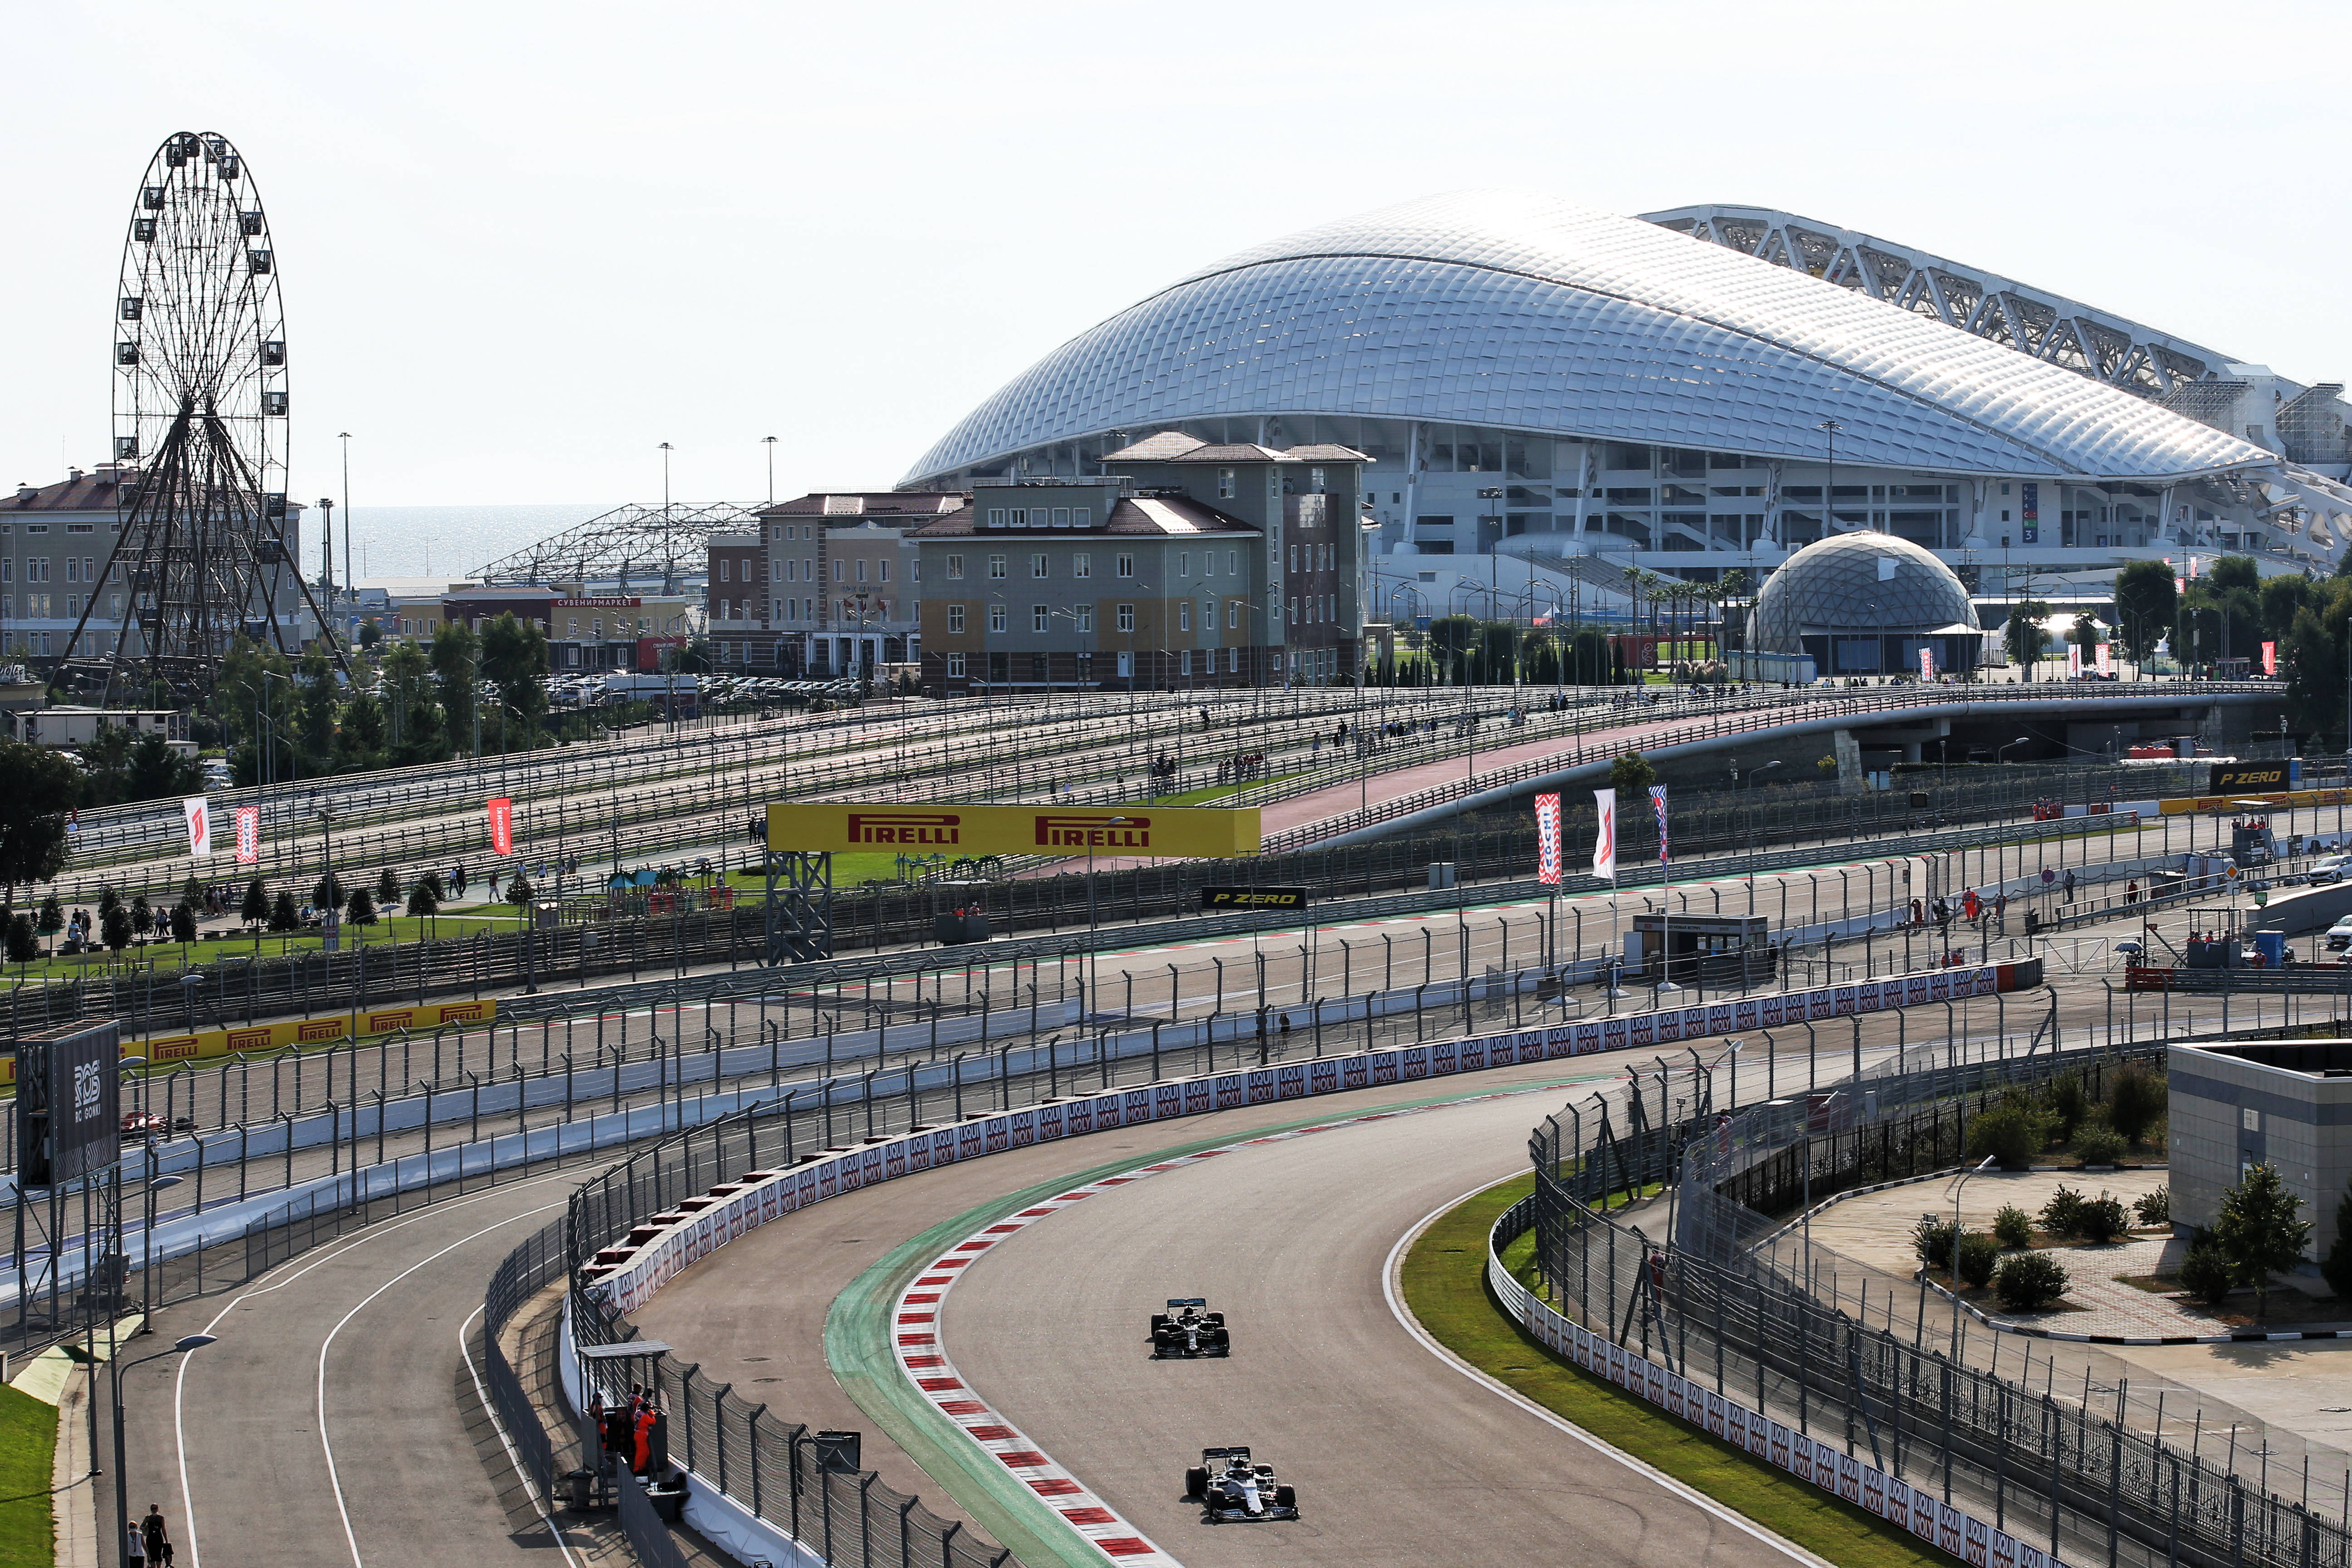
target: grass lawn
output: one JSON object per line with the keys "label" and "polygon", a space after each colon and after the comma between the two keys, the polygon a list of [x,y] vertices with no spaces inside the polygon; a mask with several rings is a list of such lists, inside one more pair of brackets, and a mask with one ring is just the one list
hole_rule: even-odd
{"label": "grass lawn", "polygon": [[[1407,1302],[1424,1328],[1454,1353],[1568,1421],[1843,1568],[1948,1568],[1949,1560],[1883,1521],[1802,1482],[1583,1371],[1528,1336],[1504,1314],[1485,1286],[1484,1257],[1486,1234],[1501,1213],[1532,1188],[1532,1174],[1482,1194],[1436,1221],[1415,1244],[1402,1265],[1402,1285]],[[1531,1235],[1505,1252],[1505,1263],[1524,1279],[1532,1251]]]}
{"label": "grass lawn", "polygon": [[0,1386],[0,1568],[51,1568],[56,1549],[50,1492],[58,1419],[57,1409],[12,1388]]}
{"label": "grass lawn", "polygon": [[[55,956],[26,965],[0,965],[8,979],[67,979],[103,973],[107,962],[117,962],[120,971],[144,968],[151,960],[157,969],[177,970],[185,964],[202,968],[223,958],[252,958],[257,956],[257,940],[249,935],[208,938],[187,945],[168,942],[125,948],[118,962],[110,954]],[[435,940],[450,941],[481,931],[513,931],[519,918],[513,910],[501,907],[426,918],[402,916],[383,918],[365,928],[344,927],[342,951],[350,952],[354,930],[363,930],[366,943],[421,941],[429,931]],[[257,955],[264,958],[321,949],[324,938],[313,930],[301,934],[264,932],[259,939]]]}

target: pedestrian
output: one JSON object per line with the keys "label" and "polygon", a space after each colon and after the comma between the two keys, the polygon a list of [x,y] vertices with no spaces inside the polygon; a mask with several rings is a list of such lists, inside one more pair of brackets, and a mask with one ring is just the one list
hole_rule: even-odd
{"label": "pedestrian", "polygon": [[169,1564],[174,1555],[159,1504],[151,1502],[150,1508],[141,1523],[148,1558],[152,1563]]}
{"label": "pedestrian", "polygon": [[2063,901],[2069,903],[2074,901],[2076,881],[2075,872],[2071,868],[2065,871],[2063,879]]}
{"label": "pedestrian", "polygon": [[2127,904],[2136,904],[2140,899],[2140,890],[2137,879],[2126,882],[2126,900]]}
{"label": "pedestrian", "polygon": [[127,1563],[137,1568],[144,1568],[146,1558],[144,1537],[140,1525],[134,1521],[126,1525],[126,1541],[125,1554]]}

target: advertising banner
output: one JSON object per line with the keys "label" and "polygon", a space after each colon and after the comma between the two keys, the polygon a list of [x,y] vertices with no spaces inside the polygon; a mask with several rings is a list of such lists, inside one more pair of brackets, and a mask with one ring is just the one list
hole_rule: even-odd
{"label": "advertising banner", "polygon": [[184,797],[183,805],[191,858],[208,858],[212,853],[208,804],[205,796]]}
{"label": "advertising banner", "polygon": [[1562,879],[1561,796],[1555,792],[1536,795],[1536,815],[1538,832],[1538,880],[1546,885],[1558,886]]}
{"label": "advertising banner", "polygon": [[258,860],[258,830],[259,808],[256,806],[236,807],[234,812],[235,832],[235,859],[241,864],[257,864]]}
{"label": "advertising banner", "polygon": [[2096,646],[2095,653],[2097,672],[2104,677],[2114,674],[2114,664],[2112,644],[2101,643]]}
{"label": "advertising banner", "polygon": [[2077,678],[2083,673],[2082,647],[2079,643],[2070,642],[2067,646],[2067,667],[2069,679]]}
{"label": "advertising banner", "polygon": [[487,802],[492,852],[501,856],[509,856],[514,853],[512,826],[512,805],[510,797],[494,797]]}
{"label": "advertising banner", "polygon": [[1302,910],[1307,907],[1307,890],[1303,888],[1251,888],[1221,886],[1202,888],[1200,908],[1204,910]]}
{"label": "advertising banner", "polygon": [[2258,762],[2252,763],[2210,764],[2209,792],[2216,795],[2231,792],[2247,793],[2284,790],[2289,783],[2288,769],[2285,762]]}
{"label": "advertising banner", "polygon": [[831,852],[877,849],[955,856],[1071,855],[1222,858],[1257,853],[1261,838],[1258,809],[1140,806],[1093,808],[881,803],[771,804],[767,808],[767,843],[772,852]]}
{"label": "advertising banner", "polygon": [[1933,649],[1924,647],[1918,652],[1921,677],[1924,681],[1932,681],[1935,675]]}
{"label": "advertising banner", "polygon": [[11,1063],[19,1079],[16,1110],[19,1182],[26,1187],[45,1187],[68,1182],[115,1163],[121,1157],[118,1061],[121,1054],[119,1024],[107,1020],[62,1026],[28,1034],[18,1041]]}
{"label": "advertising banner", "polygon": [[2261,652],[2263,670],[2266,676],[2275,676],[2277,672],[2276,646],[2275,641],[2265,641],[2261,644]]}
{"label": "advertising banner", "polygon": [[1667,795],[1667,785],[1651,785],[1648,791],[1656,818],[1659,858],[1662,868],[1670,861]]}
{"label": "advertising banner", "polygon": [[1612,789],[1594,790],[1597,814],[1597,826],[1592,865],[1593,874],[1612,883],[1616,879],[1615,812],[1615,791]]}

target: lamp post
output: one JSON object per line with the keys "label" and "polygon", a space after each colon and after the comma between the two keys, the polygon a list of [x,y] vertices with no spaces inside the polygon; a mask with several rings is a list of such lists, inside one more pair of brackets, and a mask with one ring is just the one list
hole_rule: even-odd
{"label": "lamp post", "polygon": [[772,508],[774,504],[774,456],[776,444],[779,438],[772,435],[761,439],[767,452],[767,504]]}
{"label": "lamp post", "polygon": [[1750,915],[1754,913],[1757,847],[1759,837],[1755,830],[1752,815],[1753,807],[1753,787],[1757,778],[1762,773],[1782,766],[1784,760],[1775,759],[1751,770],[1742,782],[1748,806],[1748,909]]}
{"label": "lamp post", "polygon": [[1998,766],[2004,761],[2006,752],[2013,747],[2029,743],[2032,738],[2021,736],[1997,749],[1996,763]]}
{"label": "lamp post", "polygon": [[[1087,959],[1088,973],[1086,1005],[1089,1007],[1094,1004],[1098,984],[1097,943],[1096,938],[1097,923],[1095,869],[1097,828],[1089,828],[1087,834],[1087,869],[1088,946]],[[1114,816],[1098,826],[1106,828],[1127,825],[1131,820],[1122,816]]]}
{"label": "lamp post", "polygon": [[322,496],[318,503],[324,515],[321,532],[322,567],[322,584],[325,621],[320,629],[322,637],[331,637],[334,604],[333,550],[333,498]]}
{"label": "lamp post", "polygon": [[127,1363],[115,1360],[110,1362],[113,1430],[115,1494],[117,1501],[117,1526],[114,1544],[121,1568],[130,1568],[133,1561],[127,1547],[130,1526],[121,1382],[124,1370],[174,1354],[183,1354],[216,1342],[216,1336],[200,1333],[183,1337],[171,1347]]}
{"label": "lamp post", "polygon": [[1953,1187],[1954,1224],[1950,1245],[1949,1269],[1953,1307],[1952,1356],[1957,1363],[1960,1320],[1960,1297],[1961,1282],[1958,1270],[1961,1236],[1961,1194],[1969,1179],[1991,1167],[1996,1162],[1996,1156],[1987,1156],[1979,1165],[1960,1175]]}
{"label": "lamp post", "polygon": [[1843,432],[1843,424],[1832,418],[1822,422],[1814,427],[1825,434],[1827,447],[1826,476],[1822,492],[1823,510],[1822,514],[1823,540],[1834,536],[1836,530],[1833,510],[1835,436]]}
{"label": "lamp post", "polygon": [[341,478],[344,544],[344,581],[355,609],[357,605],[355,579],[352,568],[351,524],[351,509],[349,498],[349,443],[352,438],[351,432],[341,432],[339,437],[341,447]]}
{"label": "lamp post", "polygon": [[[674,448],[671,443],[664,442],[659,444],[658,449],[662,454],[663,485],[663,513],[666,525],[668,521],[671,514],[670,484],[670,456]],[[622,590],[625,595],[626,584],[624,581]]]}

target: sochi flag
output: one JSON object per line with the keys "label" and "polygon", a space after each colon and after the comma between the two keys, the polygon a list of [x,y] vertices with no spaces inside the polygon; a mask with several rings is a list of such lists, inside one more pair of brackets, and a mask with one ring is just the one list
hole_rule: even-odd
{"label": "sochi flag", "polygon": [[2069,642],[2067,651],[2068,671],[2070,679],[2079,677],[2082,672],[2082,648],[2080,644]]}
{"label": "sochi flag", "polygon": [[1922,680],[1932,680],[1934,677],[1934,655],[1932,649],[1923,647],[1919,651],[1919,662]]}
{"label": "sochi flag", "polygon": [[2105,676],[2112,674],[2114,663],[2111,643],[2096,644],[2096,667],[2098,674]]}
{"label": "sochi flag", "polygon": [[512,810],[510,796],[488,799],[487,805],[493,853],[502,856],[513,855]]}
{"label": "sochi flag", "polygon": [[2275,676],[2277,672],[2276,666],[2276,645],[2274,641],[2266,641],[2260,645],[2264,672],[2267,676]]}
{"label": "sochi flag", "polygon": [[1669,846],[1667,804],[1667,787],[1663,785],[1652,785],[1648,792],[1654,809],[1657,825],[1659,856],[1662,867],[1667,864],[1669,858]]}
{"label": "sochi flag", "polygon": [[1615,815],[1616,793],[1612,788],[1593,791],[1596,803],[1596,837],[1592,863],[1593,875],[1614,884],[1616,879],[1616,832]]}
{"label": "sochi flag", "polygon": [[1562,879],[1561,798],[1557,793],[1537,795],[1535,804],[1538,837],[1538,881],[1557,887]]}
{"label": "sochi flag", "polygon": [[258,824],[259,811],[257,806],[236,807],[234,812],[236,846],[235,858],[239,864],[257,864],[258,859]]}
{"label": "sochi flag", "polygon": [[212,852],[207,797],[203,796],[183,798],[184,813],[189,844],[189,854],[194,858],[207,858]]}

